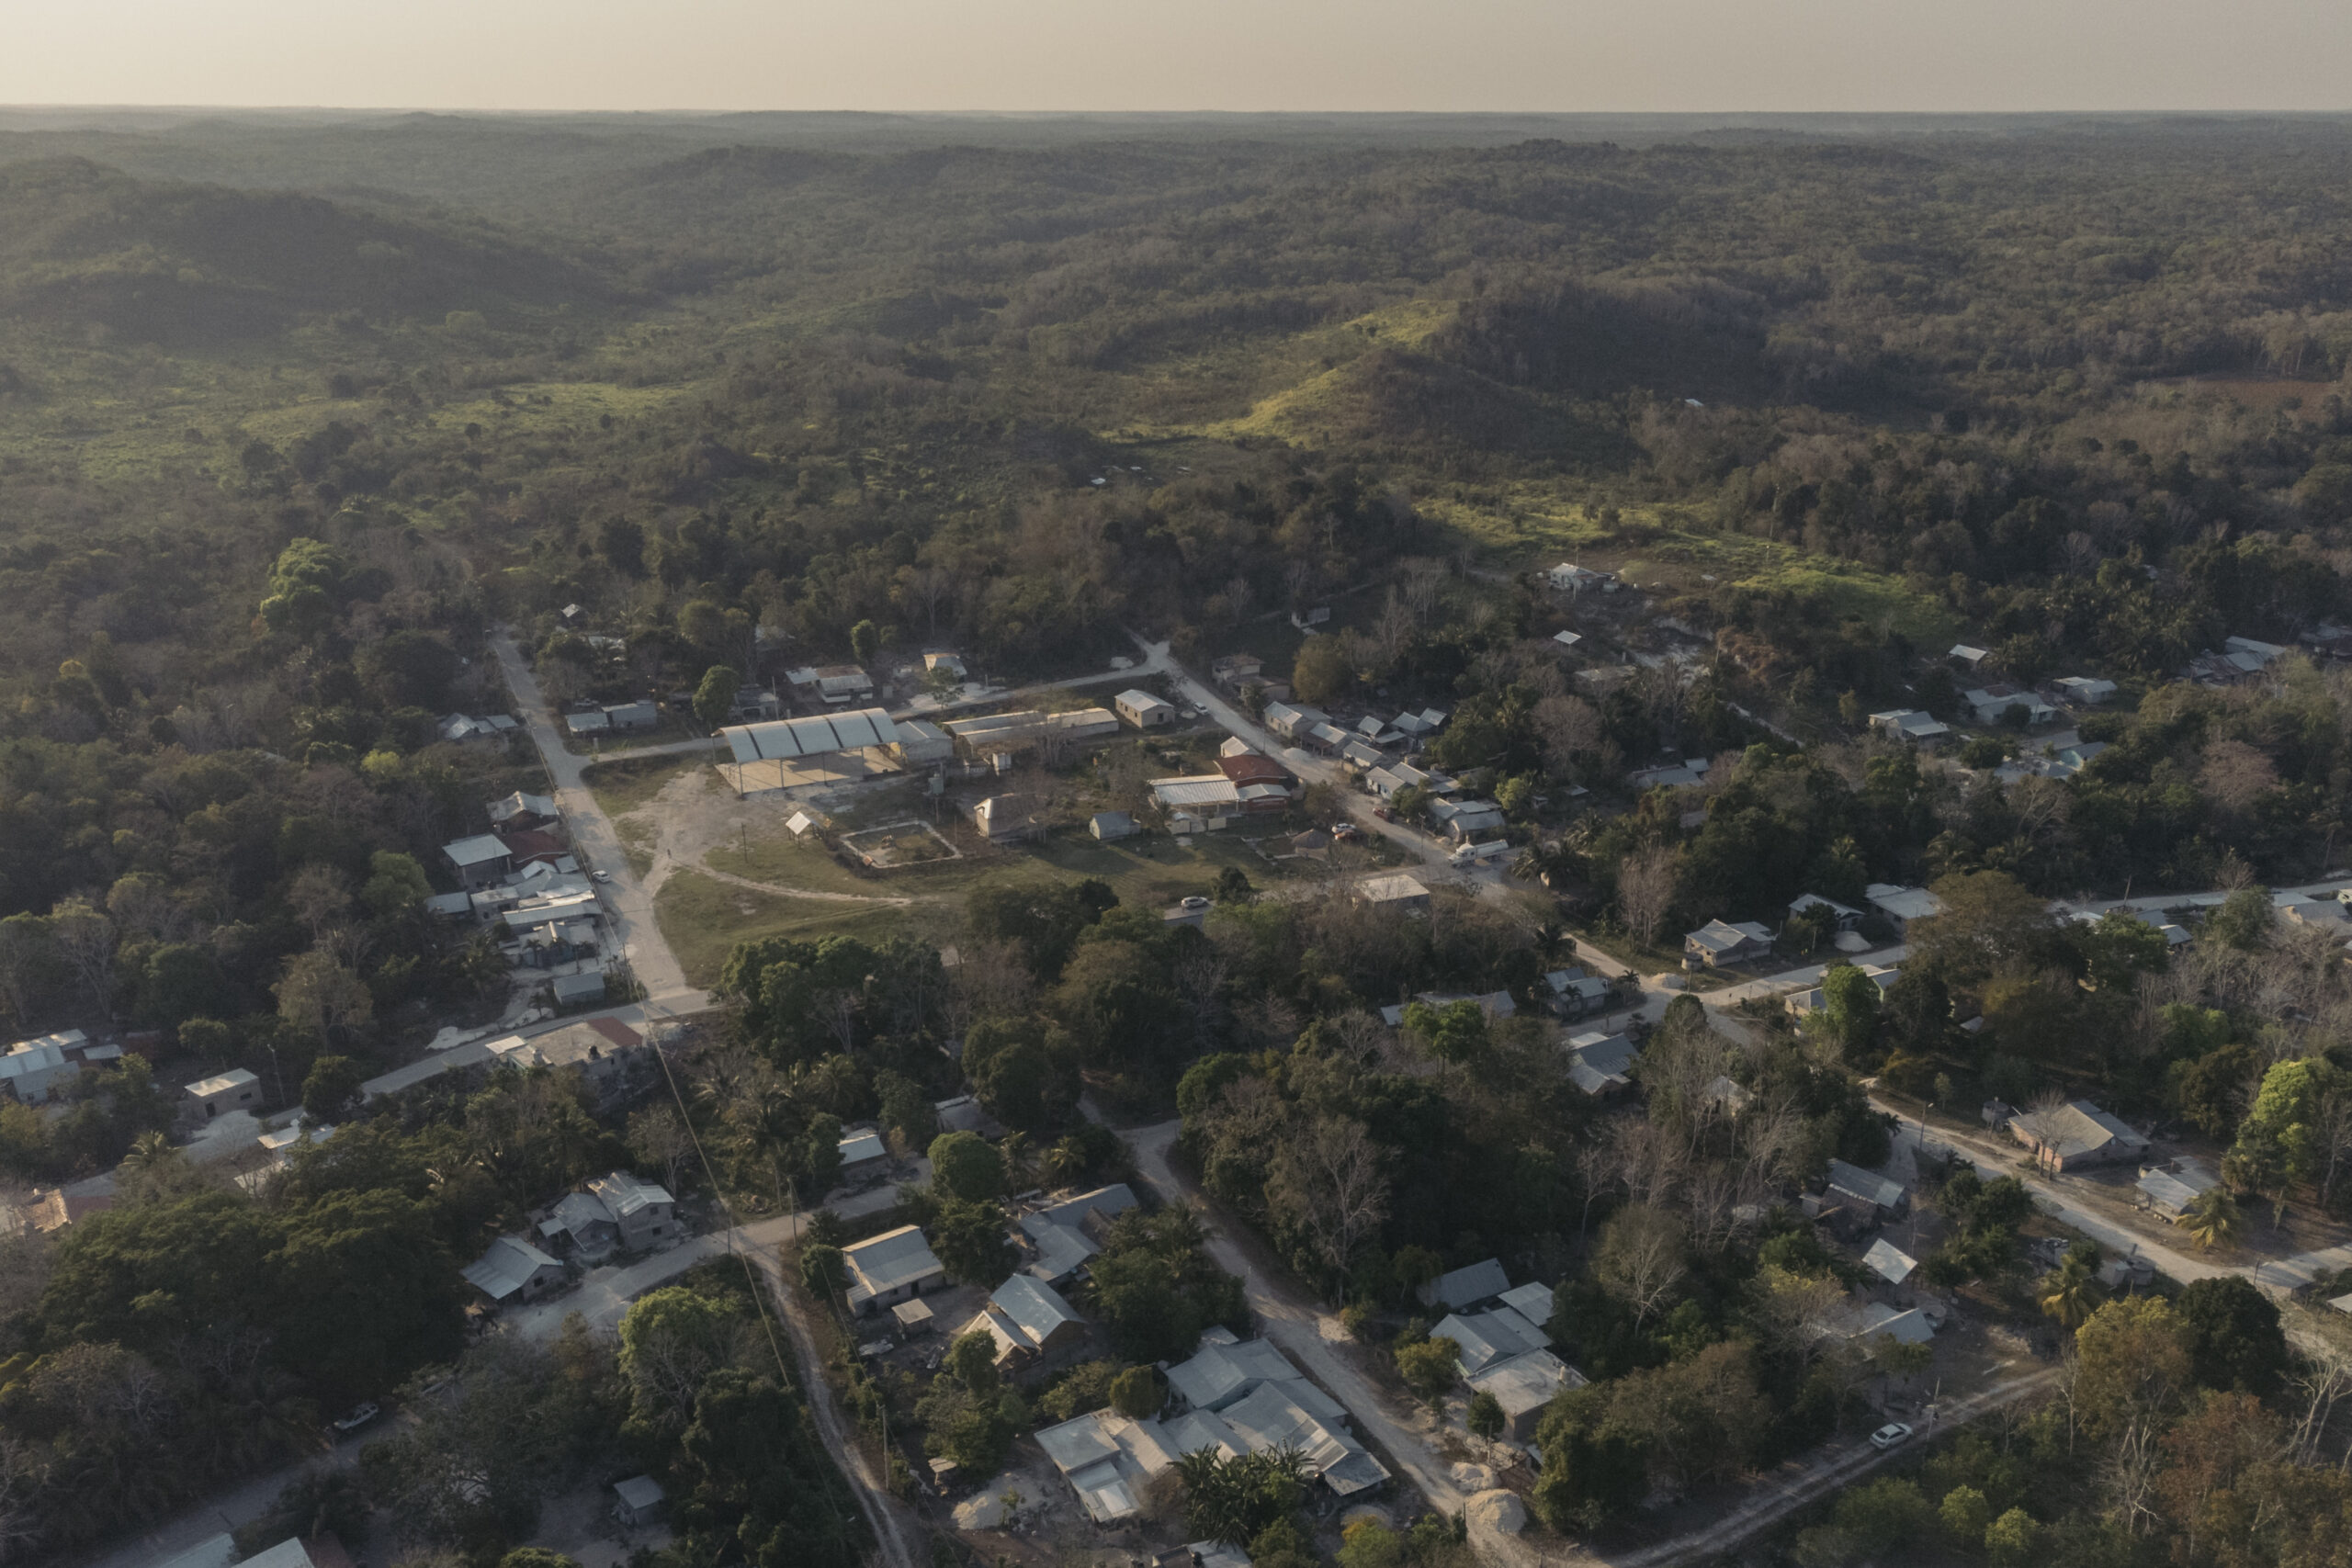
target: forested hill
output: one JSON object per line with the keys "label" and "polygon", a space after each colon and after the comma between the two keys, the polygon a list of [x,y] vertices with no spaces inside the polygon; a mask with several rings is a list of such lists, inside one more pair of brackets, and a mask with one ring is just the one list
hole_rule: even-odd
{"label": "forested hill", "polygon": [[63,158],[0,166],[0,311],[24,324],[99,325],[141,338],[234,336],[284,328],[303,312],[360,310],[375,316],[437,318],[456,310],[488,311],[607,299],[613,292],[594,272],[472,220],[401,220],[295,193],[239,191],[220,186],[144,182],[84,160]]}

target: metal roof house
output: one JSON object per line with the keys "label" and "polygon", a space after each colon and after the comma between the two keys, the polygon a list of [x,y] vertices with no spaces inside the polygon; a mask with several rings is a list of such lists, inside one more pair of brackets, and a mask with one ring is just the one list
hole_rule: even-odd
{"label": "metal roof house", "polygon": [[1911,920],[1932,918],[1942,913],[1943,907],[1938,896],[1924,888],[1907,888],[1889,884],[1871,884],[1865,889],[1865,901],[1894,923],[1900,932]]}
{"label": "metal roof house", "polygon": [[2137,1159],[2148,1148],[2148,1141],[2115,1117],[2085,1100],[2078,1100],[2051,1109],[2017,1114],[2008,1121],[2011,1134],[2044,1168],[2058,1172],[2127,1159]]}
{"label": "metal roof house", "polygon": [[1826,1187],[1833,1193],[1850,1200],[1882,1218],[1900,1217],[1909,1211],[1910,1194],[1901,1182],[1834,1157],[1828,1163]]}
{"label": "metal roof house", "polygon": [[523,1238],[503,1236],[494,1239],[478,1260],[462,1270],[463,1277],[494,1305],[533,1301],[560,1286],[568,1277],[562,1264]]}
{"label": "metal roof house", "polygon": [[1430,901],[1430,890],[1414,877],[1401,873],[1367,878],[1357,885],[1359,896],[1376,908],[1398,911],[1428,908]]}
{"label": "metal roof house", "polygon": [[1498,1258],[1491,1258],[1446,1273],[1416,1290],[1417,1299],[1425,1306],[1442,1304],[1455,1313],[1498,1296],[1510,1288],[1508,1277]]}
{"label": "metal roof house", "polygon": [[1487,1312],[1465,1314],[1450,1314],[1430,1331],[1430,1337],[1453,1339],[1457,1348],[1457,1358],[1464,1373],[1478,1371],[1498,1361],[1550,1346],[1548,1333],[1510,1306],[1501,1306]]}
{"label": "metal roof house", "polygon": [[1815,894],[1802,894],[1788,906],[1791,916],[1803,915],[1809,908],[1819,907],[1826,910],[1832,918],[1835,931],[1849,931],[1856,930],[1864,916],[1862,911]]}
{"label": "metal roof house", "polygon": [[1629,1034],[1595,1032],[1572,1036],[1568,1043],[1568,1071],[1572,1083],[1582,1092],[1595,1099],[1604,1099],[1631,1088],[1630,1071],[1641,1054]]}
{"label": "metal roof house", "polygon": [[1862,1259],[1863,1266],[1892,1285],[1903,1285],[1918,1267],[1917,1261],[1882,1236],[1874,1242]]}
{"label": "metal roof house", "polygon": [[463,885],[469,890],[488,886],[505,876],[512,868],[511,851],[505,842],[495,835],[482,834],[445,844],[443,852],[456,869]]}
{"label": "metal roof house", "polygon": [[847,1294],[852,1314],[863,1314],[944,1286],[945,1272],[919,1227],[908,1224],[842,1248],[854,1281]]}
{"label": "metal roof house", "polygon": [[996,1363],[1001,1372],[1031,1369],[1084,1343],[1087,1334],[1086,1323],[1056,1289],[1024,1273],[1016,1273],[997,1288],[980,1312],[958,1333],[988,1332],[998,1346]]}
{"label": "metal roof house", "polygon": [[1890,738],[1917,743],[1936,741],[1951,734],[1951,728],[1922,710],[1900,709],[1871,714],[1868,720],[1870,728]]}
{"label": "metal roof house", "polygon": [[1732,923],[1717,919],[1685,935],[1685,959],[1713,967],[1762,957],[1770,953],[1773,940],[1770,929],[1753,921]]}

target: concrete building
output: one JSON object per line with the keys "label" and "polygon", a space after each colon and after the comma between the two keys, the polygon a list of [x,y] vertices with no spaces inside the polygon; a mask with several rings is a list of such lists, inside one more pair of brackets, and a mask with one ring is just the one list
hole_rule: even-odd
{"label": "concrete building", "polygon": [[41,1104],[77,1078],[85,1067],[100,1066],[123,1055],[119,1046],[92,1047],[83,1031],[74,1029],[15,1043],[0,1059],[0,1090],[26,1104]]}
{"label": "concrete building", "polygon": [[188,1085],[185,1090],[179,1111],[182,1121],[200,1125],[232,1111],[256,1111],[262,1102],[258,1078],[252,1071],[237,1069]]}
{"label": "concrete building", "polygon": [[1586,1377],[1545,1348],[1499,1359],[1464,1378],[1473,1393],[1492,1395],[1503,1412],[1505,1438],[1523,1445],[1532,1440],[1546,1408],[1560,1393],[1587,1384]]}
{"label": "concrete building", "polygon": [[1099,841],[1114,841],[1136,836],[1139,830],[1131,815],[1123,811],[1095,813],[1089,820],[1089,835]]}
{"label": "concrete building", "polygon": [[1118,694],[1114,700],[1114,706],[1121,719],[1139,729],[1148,730],[1173,725],[1177,716],[1174,706],[1163,699],[1139,689],[1131,689]]}
{"label": "concrete building", "polygon": [[616,1497],[613,1512],[616,1518],[625,1526],[639,1528],[659,1524],[665,1501],[664,1489],[650,1476],[640,1475],[617,1482],[613,1488]]}
{"label": "concrete building", "polygon": [[1430,896],[1428,888],[1414,877],[1404,873],[1368,877],[1357,885],[1359,896],[1376,908],[1395,912],[1427,911]]}
{"label": "concrete building", "polygon": [[609,1111],[651,1087],[660,1066],[644,1034],[615,1018],[590,1018],[530,1037],[512,1036],[488,1043],[489,1054],[519,1068],[573,1069],[595,1093],[601,1109]]}

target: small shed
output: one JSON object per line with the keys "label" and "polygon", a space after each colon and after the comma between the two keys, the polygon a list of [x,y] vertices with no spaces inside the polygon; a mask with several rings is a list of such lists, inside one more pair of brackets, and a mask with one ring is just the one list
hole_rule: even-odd
{"label": "small shed", "polygon": [[1124,811],[1107,811],[1094,814],[1090,819],[1089,829],[1091,836],[1100,841],[1112,841],[1134,836],[1139,831],[1131,814]]}
{"label": "small shed", "polygon": [[935,1315],[928,1303],[918,1298],[898,1303],[891,1308],[892,1315],[902,1337],[910,1337],[933,1333],[935,1323]]}
{"label": "small shed", "polygon": [[665,1496],[662,1487],[649,1475],[639,1475],[616,1483],[614,1515],[624,1525],[639,1527],[658,1523]]}
{"label": "small shed", "polygon": [[606,979],[602,970],[556,976],[551,984],[552,998],[559,1007],[572,1007],[602,1002],[606,996]]}

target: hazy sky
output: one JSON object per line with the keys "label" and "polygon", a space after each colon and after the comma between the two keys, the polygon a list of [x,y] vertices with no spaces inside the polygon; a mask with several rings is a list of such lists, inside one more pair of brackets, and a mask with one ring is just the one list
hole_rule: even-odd
{"label": "hazy sky", "polygon": [[2352,109],[2352,5],[2343,0],[0,0],[0,102],[21,104],[304,105],[505,109],[1942,110],[1946,109]]}

